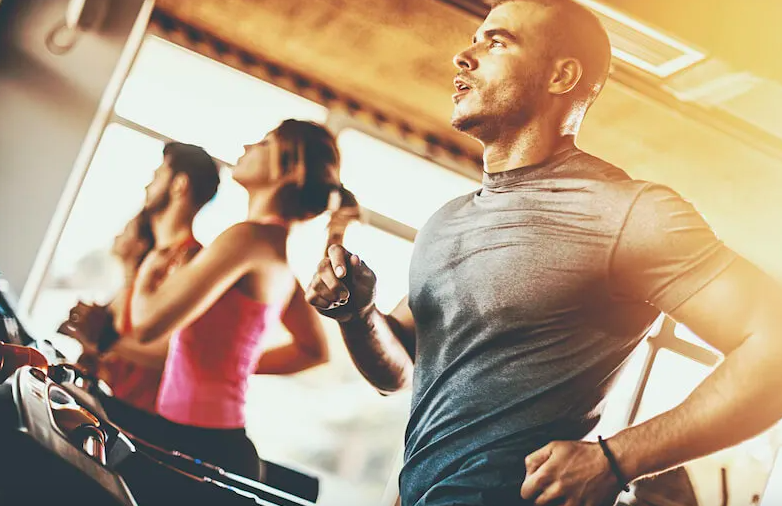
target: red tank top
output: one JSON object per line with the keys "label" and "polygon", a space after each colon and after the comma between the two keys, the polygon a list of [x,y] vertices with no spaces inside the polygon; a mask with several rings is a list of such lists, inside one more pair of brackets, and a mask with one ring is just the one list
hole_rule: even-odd
{"label": "red tank top", "polygon": [[[135,407],[151,413],[156,413],[156,403],[162,378],[162,373],[160,369],[150,367],[127,360],[120,357],[115,357],[108,361],[104,365],[110,377],[114,396],[119,399]],[[124,312],[120,327],[120,336],[128,334],[133,329],[131,314],[133,293],[137,279],[134,278],[129,288],[125,302]],[[165,268],[166,274],[181,260],[180,255],[200,245],[194,237],[190,236],[176,246],[177,253]]]}

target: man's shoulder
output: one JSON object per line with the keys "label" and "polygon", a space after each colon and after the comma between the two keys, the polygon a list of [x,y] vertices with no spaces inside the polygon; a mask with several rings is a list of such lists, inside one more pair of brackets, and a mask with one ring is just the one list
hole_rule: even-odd
{"label": "man's shoulder", "polygon": [[430,220],[440,217],[447,216],[461,209],[472,201],[478,191],[479,183],[476,183],[476,190],[472,192],[452,198],[440,207],[430,218]]}
{"label": "man's shoulder", "polygon": [[658,193],[676,194],[673,190],[662,184],[647,180],[634,178],[624,169],[614,164],[596,156],[580,150],[577,155],[571,158],[568,162],[574,167],[573,171],[590,183],[595,194],[611,201],[620,201],[632,206],[640,198],[650,192]]}
{"label": "man's shoulder", "polygon": [[565,161],[563,165],[570,167],[570,172],[576,175],[581,175],[586,178],[599,182],[621,186],[632,186],[639,182],[630,176],[627,171],[616,165],[608,161],[597,156],[581,150],[577,150],[574,154]]}

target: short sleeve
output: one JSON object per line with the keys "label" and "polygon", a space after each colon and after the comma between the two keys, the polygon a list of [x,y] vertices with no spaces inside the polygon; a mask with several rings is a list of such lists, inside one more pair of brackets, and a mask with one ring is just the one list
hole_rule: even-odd
{"label": "short sleeve", "polygon": [[671,189],[660,185],[648,184],[637,196],[618,235],[609,266],[609,281],[612,292],[617,297],[650,303],[662,311],[670,313],[700,290],[732,263],[738,256],[720,241],[704,219],[691,204]]}

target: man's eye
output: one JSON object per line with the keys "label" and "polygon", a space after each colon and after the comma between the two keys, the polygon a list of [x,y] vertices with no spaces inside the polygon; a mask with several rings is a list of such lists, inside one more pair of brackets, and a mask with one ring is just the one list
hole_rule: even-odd
{"label": "man's eye", "polygon": [[490,44],[491,49],[492,48],[497,47],[505,47],[505,44],[498,40],[492,40]]}

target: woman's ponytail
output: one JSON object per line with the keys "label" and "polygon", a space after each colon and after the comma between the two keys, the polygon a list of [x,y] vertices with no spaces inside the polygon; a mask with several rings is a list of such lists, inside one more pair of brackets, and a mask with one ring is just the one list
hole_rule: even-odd
{"label": "woman's ponytail", "polygon": [[326,211],[331,211],[326,249],[333,244],[342,244],[345,232],[350,222],[361,219],[361,209],[354,194],[342,186],[339,176],[340,155],[336,140],[332,133],[323,126],[310,121],[284,120],[276,130],[277,139],[280,144],[280,165],[284,176],[290,177],[291,181],[279,189],[276,196],[284,218],[293,221],[312,219]]}
{"label": "woman's ponytail", "polygon": [[328,236],[326,247],[326,252],[332,244],[342,245],[346,229],[352,221],[361,221],[361,209],[354,194],[341,185],[333,191],[330,200],[329,207],[331,210],[331,216],[327,226]]}

